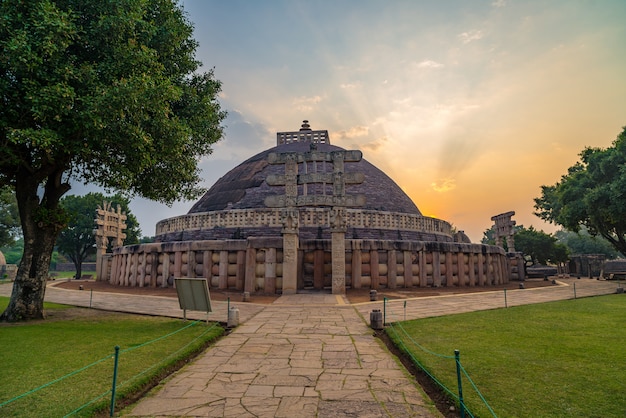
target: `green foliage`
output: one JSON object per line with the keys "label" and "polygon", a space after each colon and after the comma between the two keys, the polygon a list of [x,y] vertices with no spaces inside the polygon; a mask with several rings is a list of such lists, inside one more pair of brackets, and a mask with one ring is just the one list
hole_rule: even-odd
{"label": "green foliage", "polygon": [[4,186],[6,187],[0,187],[0,247],[9,246],[14,243],[20,232],[20,222],[18,208],[14,192],[10,189],[12,188]]}
{"label": "green foliage", "polygon": [[587,231],[585,227],[581,227],[581,229],[577,232],[562,230],[556,232],[555,236],[558,242],[568,247],[570,254],[603,254],[608,259],[615,259],[620,255],[610,243],[600,237],[590,235]]}
{"label": "green foliage", "polygon": [[545,220],[562,226],[568,230],[576,232],[584,226],[592,236],[601,235],[620,253],[626,255],[626,184],[626,126],[610,147],[605,149],[595,148],[587,148],[580,153],[581,160],[568,169],[568,173],[562,176],[561,180],[552,186],[542,186],[542,196],[535,199],[536,215]]}
{"label": "green foliage", "polygon": [[[498,417],[621,417],[626,409],[626,399],[623,395],[623,370],[620,366],[623,362],[622,348],[626,335],[626,327],[616,325],[626,321],[626,299],[621,295],[605,296],[523,306],[402,322],[386,330],[392,339],[435,376],[453,393],[458,393],[455,360],[450,358],[458,348],[461,363]],[[485,417],[492,416],[467,380],[463,376],[463,394],[473,416]],[[438,357],[432,353],[443,354],[449,358]]]}
{"label": "green foliage", "polygon": [[514,236],[515,246],[516,250],[521,252],[532,261],[533,264],[541,264],[545,265],[551,263],[559,263],[566,262],[568,258],[567,248],[562,244],[557,243],[557,239],[553,236],[542,231],[538,231],[532,226],[528,228],[521,226]]}
{"label": "green foliage", "polygon": [[104,201],[111,202],[111,208],[117,209],[118,204],[123,213],[127,214],[127,228],[125,232],[127,236],[125,244],[133,244],[138,242],[138,237],[141,233],[137,219],[129,210],[129,199],[119,194],[112,196],[105,196],[101,193],[89,193],[83,196],[68,195],[61,200],[61,206],[69,217],[68,225],[59,235],[56,242],[58,251],[70,259],[75,264],[76,272],[76,279],[81,277],[81,264],[91,255],[96,253],[96,244],[94,232],[96,211],[98,207],[103,207]]}
{"label": "green foliage", "polygon": [[[201,194],[198,160],[212,152],[212,145],[222,137],[221,123],[225,116],[216,99],[222,85],[213,76],[213,72],[198,73],[201,64],[195,58],[197,43],[192,37],[193,28],[176,0],[124,0],[111,2],[98,0],[4,0],[0,4],[0,151],[0,185],[14,188],[20,214],[25,246],[16,284],[31,278],[45,279],[53,246],[66,220],[58,207],[61,197],[70,190],[70,180],[97,184],[106,190],[119,191],[127,196],[139,196],[170,204],[180,198],[192,199]],[[8,307],[12,312],[29,300],[32,312],[41,313],[42,296],[23,295]],[[31,291],[32,287],[18,285],[18,294]],[[4,312],[3,319],[20,315]]]}
{"label": "green foliage", "polygon": [[[570,252],[565,244],[559,243],[556,237],[543,231],[538,231],[532,226],[525,228],[522,224],[514,227],[515,233],[514,238],[515,250],[522,252],[527,259],[533,264],[542,264],[544,265],[552,263],[556,264],[566,262]],[[489,229],[484,232],[482,242],[484,244],[495,245],[495,241],[493,229]],[[506,240],[503,240],[504,248],[508,250]]]}
{"label": "green foliage", "polygon": [[0,248],[5,256],[7,264],[19,264],[23,253],[24,243],[23,239],[21,238],[15,241],[12,245]]}

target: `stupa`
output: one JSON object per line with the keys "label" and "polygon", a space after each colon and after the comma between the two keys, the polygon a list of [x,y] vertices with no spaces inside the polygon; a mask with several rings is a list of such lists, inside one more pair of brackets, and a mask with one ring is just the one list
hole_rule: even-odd
{"label": "stupa", "polygon": [[277,132],[276,146],[251,157],[220,178],[186,214],[157,222],[155,243],[116,248],[108,265],[104,267],[105,277],[114,284],[129,286],[173,286],[174,277],[206,277],[211,288],[256,293],[293,293],[307,289],[332,289],[335,294],[350,288],[381,288],[459,286],[487,286],[509,282],[511,267],[503,248],[473,243],[462,233],[454,233],[449,222],[423,215],[415,204],[389,176],[363,158],[361,150],[347,150],[331,144],[328,130],[312,130],[307,120],[298,131]]}

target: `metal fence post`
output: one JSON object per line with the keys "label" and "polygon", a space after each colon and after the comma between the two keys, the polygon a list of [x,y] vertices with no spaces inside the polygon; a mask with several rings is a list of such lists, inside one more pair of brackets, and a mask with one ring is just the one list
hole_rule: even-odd
{"label": "metal fence post", "polygon": [[505,308],[508,308],[507,297],[507,291],[508,290],[504,289],[504,294]]}
{"label": "metal fence post", "polygon": [[115,346],[114,365],[111,400],[110,407],[110,417],[114,417],[115,403],[116,389],[116,385],[118,365],[119,354],[120,348],[119,346]]}
{"label": "metal fence post", "polygon": [[455,355],[456,369],[457,373],[458,387],[459,398],[461,413],[461,418],[465,418],[465,408],[462,389],[462,380],[460,364],[460,354],[459,350],[454,351]]}

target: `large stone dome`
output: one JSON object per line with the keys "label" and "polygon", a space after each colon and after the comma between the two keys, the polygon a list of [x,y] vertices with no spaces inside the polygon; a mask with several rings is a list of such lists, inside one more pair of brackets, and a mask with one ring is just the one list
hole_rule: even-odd
{"label": "large stone dome", "polygon": [[[444,221],[423,216],[415,204],[389,176],[363,158],[360,150],[347,150],[330,144],[327,130],[311,130],[306,120],[299,131],[277,133],[277,145],[248,159],[221,177],[185,215],[158,222],[156,237],[160,242],[171,241],[241,239],[252,237],[279,237],[284,226],[284,210],[297,206],[299,237],[305,239],[329,239],[333,210],[344,207],[349,238],[356,239],[415,240],[424,241],[452,241],[450,225]],[[288,187],[286,182],[288,158],[292,160],[289,176],[295,176]],[[294,202],[287,204],[287,188]]]}
{"label": "large stone dome", "polygon": [[[279,165],[269,165],[268,160],[269,153],[305,152],[310,150],[310,143],[304,142],[295,142],[276,146],[252,157],[233,169],[217,181],[191,209],[188,213],[210,212],[231,209],[248,209],[265,208],[265,200],[268,196],[275,195],[279,192],[277,187],[269,186],[265,180],[269,174],[281,174],[283,167]],[[361,194],[365,196],[365,204],[361,209],[368,210],[414,214],[422,215],[414,203],[395,182],[382,171],[364,159],[360,161],[345,164],[346,173],[363,173],[365,178],[363,183],[347,186],[347,192],[351,194]],[[345,149],[340,147],[324,143],[316,144],[317,151],[340,151]],[[320,167],[321,163],[318,163],[317,171],[332,172],[332,167],[329,163],[324,167]],[[321,189],[321,185],[308,185],[308,193],[322,192],[313,188]]]}

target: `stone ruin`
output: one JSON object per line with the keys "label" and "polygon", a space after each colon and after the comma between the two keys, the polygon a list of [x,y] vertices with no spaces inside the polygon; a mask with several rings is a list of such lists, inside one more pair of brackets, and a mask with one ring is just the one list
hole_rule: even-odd
{"label": "stone ruin", "polygon": [[453,232],[450,224],[444,220],[423,216],[415,204],[392,179],[363,158],[360,150],[348,150],[332,145],[327,130],[314,130],[306,120],[299,131],[278,132],[276,146],[251,157],[220,178],[186,214],[160,221],[157,225],[154,243],[118,247],[114,249],[107,277],[112,284],[123,286],[168,287],[172,277],[207,277],[210,288],[242,292],[271,294],[294,293],[305,290],[328,290],[340,295],[348,289],[389,289],[450,286],[489,286],[507,283],[511,278],[511,261],[502,247],[469,243],[466,234]]}
{"label": "stone ruin", "polygon": [[107,255],[107,249],[110,242],[113,248],[121,247],[126,237],[124,231],[126,228],[126,221],[127,217],[125,213],[122,213],[120,205],[117,205],[117,211],[113,210],[110,202],[104,201],[103,204],[96,209],[96,216],[94,222],[96,226],[94,230],[97,251],[96,254],[96,279],[101,281],[104,277],[108,278],[110,273],[109,268],[110,255]]}
{"label": "stone ruin", "polygon": [[494,235],[496,246],[503,248],[503,238],[506,242],[507,246],[507,256],[509,260],[509,276],[511,280],[523,281],[526,277],[525,265],[525,261],[521,252],[516,252],[514,242],[515,227],[516,223],[512,218],[515,214],[514,210],[491,217],[491,220],[495,222],[492,228]]}

